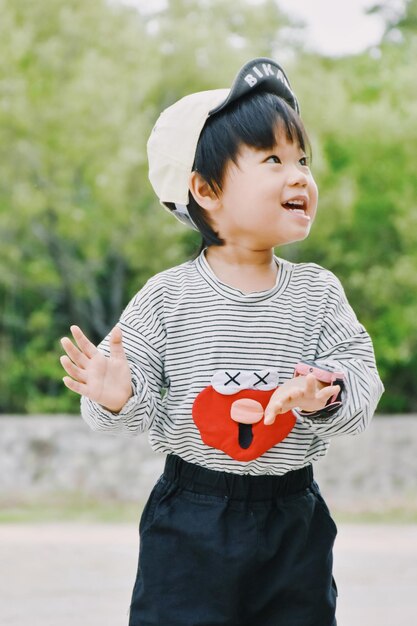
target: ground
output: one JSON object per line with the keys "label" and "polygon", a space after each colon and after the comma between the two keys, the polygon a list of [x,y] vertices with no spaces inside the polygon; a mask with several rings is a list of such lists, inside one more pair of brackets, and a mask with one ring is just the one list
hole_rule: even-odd
{"label": "ground", "polygon": [[[130,595],[136,572],[138,543],[137,527],[135,523],[75,523],[0,524],[0,623],[5,626],[127,626]],[[339,589],[338,626],[393,626],[397,624],[417,624],[417,525],[385,524],[356,524],[340,523],[335,549],[335,576]]]}

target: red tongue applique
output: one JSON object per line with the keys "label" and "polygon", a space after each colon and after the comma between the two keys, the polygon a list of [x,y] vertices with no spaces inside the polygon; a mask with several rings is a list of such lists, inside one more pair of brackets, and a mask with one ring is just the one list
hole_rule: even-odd
{"label": "red tongue applique", "polygon": [[231,395],[225,395],[216,391],[212,386],[208,386],[198,394],[194,402],[192,413],[194,421],[198,428],[202,439],[206,445],[221,450],[234,459],[240,461],[248,461],[256,459],[285,438],[292,430],[296,421],[294,414],[290,411],[277,416],[274,424],[267,427],[264,423],[264,412],[271,396],[277,388],[270,390],[245,389]]}

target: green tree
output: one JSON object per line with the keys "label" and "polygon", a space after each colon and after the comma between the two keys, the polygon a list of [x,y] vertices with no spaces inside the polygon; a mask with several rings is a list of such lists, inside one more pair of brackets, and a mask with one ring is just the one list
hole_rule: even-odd
{"label": "green tree", "polygon": [[237,66],[255,54],[270,54],[279,40],[279,27],[285,22],[274,3],[268,0],[255,6],[243,1],[238,6],[212,0],[171,0],[165,10],[143,16],[134,9],[101,0],[45,0],[38,4],[28,0],[0,0],[2,55],[0,59],[0,230],[0,411],[28,412],[47,411],[78,411],[78,399],[65,390],[61,382],[59,337],[67,333],[70,323],[79,324],[92,339],[98,342],[114,323],[126,303],[151,274],[184,260],[198,240],[185,234],[182,227],[161,210],[147,180],[146,140],[160,110],[186,92],[230,83]]}
{"label": "green tree", "polygon": [[155,218],[150,209],[151,192],[146,183],[146,158],[144,148],[154,110],[149,106],[147,74],[156,73],[154,52],[146,34],[145,22],[136,11],[108,5],[100,0],[59,2],[50,0],[40,3],[18,0],[2,3],[1,39],[3,43],[0,122],[1,176],[0,212],[1,236],[0,260],[3,303],[1,341],[1,366],[6,375],[1,382],[0,397],[2,410],[28,411],[76,409],[75,400],[61,390],[58,339],[71,322],[80,324],[95,338],[103,336],[121,309],[134,276],[138,283],[172,259],[165,252],[176,239],[168,224],[162,238],[151,241]]}
{"label": "green tree", "polygon": [[[404,29],[404,36],[392,38],[390,34],[395,25],[391,23],[380,46],[360,55],[339,59],[303,58],[299,89],[301,102],[308,102],[305,117],[313,130],[313,142],[316,149],[315,166],[321,189],[320,213],[311,236],[305,243],[288,251],[300,260],[314,259],[333,270],[340,276],[355,310],[373,337],[378,364],[387,388],[380,405],[382,411],[415,411],[417,407],[417,394],[414,382],[417,374],[417,271],[417,182],[413,156],[417,140],[417,85],[414,78],[417,37],[406,14],[398,14],[395,29]],[[416,2],[410,2],[408,8],[415,12]]]}
{"label": "green tree", "polygon": [[313,168],[321,189],[320,214],[308,240],[277,252],[296,261],[315,261],[337,272],[352,304],[374,339],[377,360],[387,388],[380,409],[388,411],[416,411],[417,339],[417,216],[414,156],[417,128],[415,61],[417,49],[416,0],[410,0],[399,13],[387,12],[390,2],[374,9],[384,12],[388,27],[381,45],[363,54],[337,59],[320,58],[289,42],[287,21],[273,1],[225,3],[219,0],[170,0],[164,9],[140,13],[132,8],[102,0],[45,0],[38,4],[27,0],[0,0],[2,53],[0,67],[0,412],[78,411],[78,399],[63,388],[59,339],[76,322],[97,342],[111,328],[126,303],[151,275],[184,260],[197,249],[199,238],[162,211],[147,179],[146,140],[160,110],[188,92],[230,85],[237,68],[251,57],[265,55],[280,59],[289,71],[314,148]]}

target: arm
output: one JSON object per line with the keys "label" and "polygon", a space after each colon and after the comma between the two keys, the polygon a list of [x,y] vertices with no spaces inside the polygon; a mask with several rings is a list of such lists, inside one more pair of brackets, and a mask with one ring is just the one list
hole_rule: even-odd
{"label": "arm", "polygon": [[[149,429],[157,415],[161,413],[162,407],[161,393],[165,385],[163,369],[165,338],[165,333],[161,319],[161,307],[162,299],[153,293],[149,282],[131,301],[120,318],[116,328],[101,342],[97,349],[90,343],[89,349],[91,353],[97,352],[96,358],[108,367],[112,365],[112,371],[105,380],[101,378],[98,388],[105,397],[66,377],[65,384],[74,391],[81,394],[81,413],[83,418],[92,429],[114,433],[135,434]],[[114,333],[124,339],[120,349],[124,356],[124,360],[114,361]],[[79,329],[73,333],[81,349],[83,342]],[[85,378],[85,367],[91,367],[91,362],[82,362],[81,376]],[[62,341],[65,349],[70,348],[69,338]],[[76,377],[61,361],[70,376]],[[125,373],[121,382],[119,373],[124,369]],[[123,387],[123,394],[118,393]]]}
{"label": "arm", "polygon": [[372,342],[364,327],[359,323],[354,312],[348,302],[342,286],[336,277],[329,272],[327,282],[329,291],[316,353],[314,361],[316,365],[344,373],[344,387],[340,395],[341,407],[330,416],[324,415],[309,416],[308,413],[294,409],[294,413],[319,437],[324,439],[345,434],[356,434],[362,432],[370,422],[384,389],[377,370]]}

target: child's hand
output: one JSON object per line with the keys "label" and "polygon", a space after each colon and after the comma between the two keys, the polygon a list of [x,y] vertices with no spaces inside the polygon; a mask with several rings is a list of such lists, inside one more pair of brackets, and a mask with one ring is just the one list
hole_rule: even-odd
{"label": "child's hand", "polygon": [[68,356],[61,356],[60,361],[64,369],[70,375],[63,378],[64,384],[71,390],[100,404],[110,411],[115,413],[119,412],[126,402],[133,394],[131,382],[131,374],[128,362],[122,344],[122,332],[116,325],[113,329],[110,336],[110,357],[107,357],[97,349],[77,326],[71,326],[71,332],[78,346],[74,345],[72,341],[66,337],[61,340],[61,344]]}
{"label": "child's hand", "polygon": [[314,375],[309,374],[306,376],[299,376],[287,381],[276,390],[271,397],[265,411],[264,424],[269,425],[274,423],[277,414],[284,413],[294,408],[299,408],[305,411],[314,411],[319,410],[325,407],[327,402],[335,393],[339,393],[340,389],[339,385],[325,385],[316,379]]}

